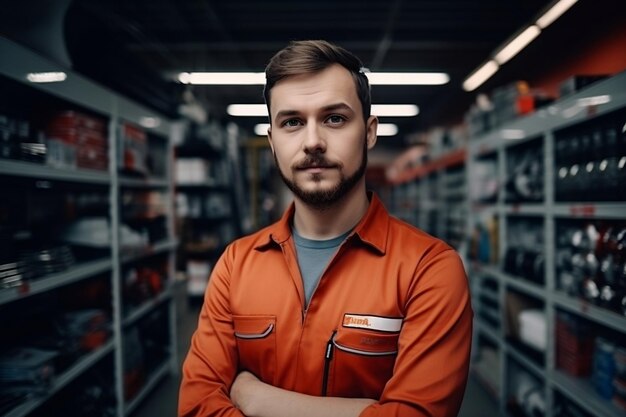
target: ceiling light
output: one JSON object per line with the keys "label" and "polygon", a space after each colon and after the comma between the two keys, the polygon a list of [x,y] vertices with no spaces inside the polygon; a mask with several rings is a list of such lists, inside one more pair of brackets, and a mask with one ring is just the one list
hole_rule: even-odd
{"label": "ceiling light", "polygon": [[378,73],[365,73],[371,85],[442,85],[449,82],[449,76],[445,73],[431,73],[391,72],[380,72]]}
{"label": "ceiling light", "polygon": [[[265,73],[261,72],[183,72],[178,75],[178,79],[182,84],[205,85],[264,85],[266,81]],[[378,73],[365,73],[371,85],[441,85],[449,82],[449,77],[447,73],[429,72],[418,73],[416,72],[382,72]]]}
{"label": "ceiling light", "polygon": [[232,116],[252,116],[267,117],[268,113],[266,105],[262,104],[232,104],[227,107],[227,113]]}
{"label": "ceiling light", "polygon": [[[394,136],[398,133],[398,129],[397,125],[389,123],[380,123],[377,128],[377,136]],[[266,123],[260,123],[255,125],[254,129],[254,133],[259,136],[266,136],[270,124]]]}
{"label": "ceiling light", "polygon": [[45,83],[60,82],[65,81],[67,77],[66,73],[62,72],[37,72],[35,73],[28,73],[26,77],[28,81],[35,83]]}
{"label": "ceiling light", "polygon": [[415,116],[419,113],[419,109],[417,105],[409,104],[380,104],[378,105],[372,104],[371,109],[371,114],[380,117],[410,117]]}
{"label": "ceiling light", "polygon": [[497,71],[499,67],[498,63],[491,59],[469,76],[466,79],[463,83],[463,89],[469,92],[474,90],[484,83],[488,79]]}
{"label": "ceiling light", "polygon": [[536,24],[543,30],[558,18],[579,0],[561,0],[556,3],[545,13],[538,19],[537,18]]}
{"label": "ceiling light", "polygon": [[207,85],[261,85],[265,84],[265,72],[183,72],[179,74],[178,79],[182,84]]}
{"label": "ceiling light", "polygon": [[[371,114],[381,117],[409,117],[417,115],[420,111],[417,105],[411,105],[385,104],[387,105],[371,105]],[[268,117],[267,108],[264,104],[232,104],[227,107],[227,113],[232,116]]]}
{"label": "ceiling light", "polygon": [[394,136],[398,133],[398,129],[397,125],[389,123],[382,123],[378,125],[377,130],[377,136]]}
{"label": "ceiling light", "polygon": [[499,51],[494,57],[496,62],[501,65],[505,63],[511,59],[540,34],[541,30],[537,25],[531,25],[519,34]]}
{"label": "ceiling light", "polygon": [[266,136],[267,134],[268,129],[270,126],[270,124],[268,123],[259,123],[261,124],[256,124],[254,128],[254,133],[259,136]]}

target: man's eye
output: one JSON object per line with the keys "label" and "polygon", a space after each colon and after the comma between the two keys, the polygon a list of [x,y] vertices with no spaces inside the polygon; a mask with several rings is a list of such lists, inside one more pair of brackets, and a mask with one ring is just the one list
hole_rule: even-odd
{"label": "man's eye", "polygon": [[299,120],[295,119],[288,119],[282,123],[283,126],[288,127],[295,127],[299,125],[301,125],[300,124]]}
{"label": "man's eye", "polygon": [[340,115],[331,115],[331,116],[327,118],[327,122],[331,124],[340,124],[344,122],[346,118]]}

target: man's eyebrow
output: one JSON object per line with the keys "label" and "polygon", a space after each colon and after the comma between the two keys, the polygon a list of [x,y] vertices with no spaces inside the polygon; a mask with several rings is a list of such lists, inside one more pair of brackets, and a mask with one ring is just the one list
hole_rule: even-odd
{"label": "man's eyebrow", "polygon": [[[347,110],[351,112],[355,112],[347,103],[339,102],[341,103],[336,103],[325,106],[320,109],[324,112],[339,110]],[[274,119],[277,120],[284,117],[290,117],[300,115],[300,112],[296,110],[280,110],[276,115]]]}
{"label": "man's eyebrow", "polygon": [[348,104],[341,102],[340,103],[336,103],[334,104],[328,105],[322,108],[323,111],[346,110],[350,110],[348,111],[354,112],[354,110]]}
{"label": "man's eyebrow", "polygon": [[276,120],[281,119],[279,118],[287,117],[296,116],[300,114],[301,113],[295,110],[282,110],[278,112],[277,112],[274,118]]}

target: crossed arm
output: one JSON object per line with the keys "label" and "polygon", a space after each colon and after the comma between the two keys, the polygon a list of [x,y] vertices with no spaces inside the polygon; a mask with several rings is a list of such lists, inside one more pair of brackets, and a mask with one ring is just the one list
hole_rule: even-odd
{"label": "crossed arm", "polygon": [[244,371],[237,376],[231,388],[230,398],[234,405],[247,417],[356,417],[369,405],[375,403],[375,400],[355,398],[319,397],[294,392],[275,387],[262,382],[252,374]]}

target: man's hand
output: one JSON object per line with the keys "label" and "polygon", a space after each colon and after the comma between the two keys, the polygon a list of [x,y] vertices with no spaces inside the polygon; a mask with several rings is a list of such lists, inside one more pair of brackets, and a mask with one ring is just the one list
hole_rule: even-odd
{"label": "man's hand", "polygon": [[289,391],[264,383],[249,372],[243,371],[237,375],[231,387],[230,396],[231,401],[246,417],[356,417],[368,406],[377,402],[371,399],[354,398],[318,397]]}
{"label": "man's hand", "polygon": [[253,407],[255,403],[254,396],[261,389],[264,384],[255,376],[251,372],[243,371],[237,375],[232,385],[230,393],[230,398],[234,405],[242,411],[247,416],[253,416]]}

